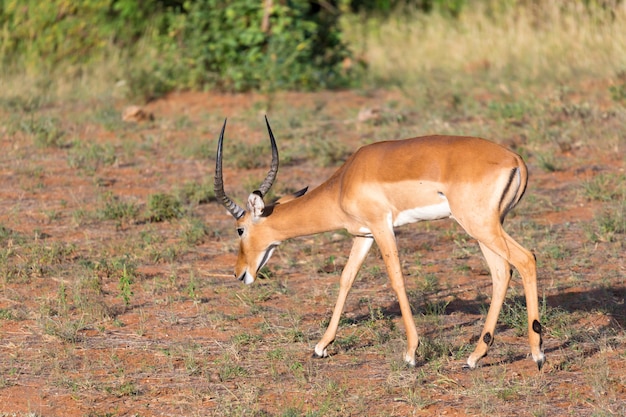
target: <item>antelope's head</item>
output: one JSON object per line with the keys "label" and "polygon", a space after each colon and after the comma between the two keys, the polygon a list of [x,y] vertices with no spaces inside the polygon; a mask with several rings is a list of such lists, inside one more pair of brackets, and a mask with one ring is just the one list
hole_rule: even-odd
{"label": "antelope's head", "polygon": [[[216,169],[214,187],[216,197],[236,220],[236,228],[240,241],[238,257],[235,268],[235,276],[246,284],[251,284],[255,279],[259,271],[269,260],[275,249],[280,243],[272,229],[266,223],[273,210],[275,204],[286,201],[282,199],[273,205],[266,206],[263,199],[271,187],[276,177],[279,163],[278,151],[274,137],[266,116],[265,119],[271,143],[272,159],[270,170],[259,188],[249,195],[245,211],[227,196],[224,191],[222,168],[222,154],[223,140],[226,124],[225,120],[219,137],[216,160]],[[307,189],[303,189],[290,198],[299,196],[305,193]]]}

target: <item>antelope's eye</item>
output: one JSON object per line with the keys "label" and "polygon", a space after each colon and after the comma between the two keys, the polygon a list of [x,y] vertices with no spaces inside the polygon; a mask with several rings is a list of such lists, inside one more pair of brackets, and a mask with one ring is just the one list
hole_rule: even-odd
{"label": "antelope's eye", "polygon": [[237,228],[237,232],[239,236],[242,236],[244,232],[244,229],[242,228]]}

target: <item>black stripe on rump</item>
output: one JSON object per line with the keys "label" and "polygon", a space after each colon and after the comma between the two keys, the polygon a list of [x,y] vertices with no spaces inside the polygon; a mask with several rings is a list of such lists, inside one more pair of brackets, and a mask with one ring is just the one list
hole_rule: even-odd
{"label": "black stripe on rump", "polygon": [[505,197],[507,196],[513,183],[513,181],[519,169],[517,168],[512,169],[507,183],[503,192],[499,203],[500,217],[500,222],[503,223],[505,217],[508,212],[516,202],[515,198],[508,203],[505,209],[502,208],[504,201]]}

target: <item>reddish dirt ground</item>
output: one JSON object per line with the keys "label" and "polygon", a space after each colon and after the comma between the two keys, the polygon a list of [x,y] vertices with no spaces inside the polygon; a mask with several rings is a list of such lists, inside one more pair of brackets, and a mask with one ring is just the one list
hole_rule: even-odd
{"label": "reddish dirt ground", "polygon": [[[376,138],[376,124],[354,122],[359,110],[377,108],[377,103],[404,100],[399,93],[380,92],[365,94],[350,92],[278,95],[271,103],[264,95],[175,94],[145,106],[156,121],[108,130],[88,121],[65,121],[64,128],[81,141],[115,144],[116,163],[97,167],[97,174],[86,174],[68,164],[68,147],[38,148],[21,133],[1,130],[0,224],[27,239],[5,238],[5,267],[0,306],[8,318],[0,320],[0,414],[55,416],[294,415],[446,415],[450,416],[483,415],[623,415],[626,411],[624,313],[625,275],[622,235],[610,241],[591,241],[584,235],[606,203],[581,197],[581,183],[602,173],[624,175],[623,153],[586,145],[565,150],[557,155],[560,168],[554,172],[543,170],[532,154],[529,163],[531,181],[525,200],[507,222],[540,258],[539,289],[549,307],[567,313],[554,315],[567,324],[544,323],[554,333],[544,341],[548,362],[541,373],[529,358],[526,337],[508,326],[500,326],[491,353],[474,372],[462,371],[462,365],[482,325],[484,306],[491,294],[491,283],[478,249],[456,224],[448,221],[404,227],[397,234],[420,334],[428,340],[445,340],[452,350],[449,355],[431,354],[433,361],[420,359],[416,369],[405,369],[399,362],[404,341],[400,314],[376,249],[371,252],[348,300],[338,343],[324,361],[309,358],[333,307],[339,273],[349,251],[350,239],[343,234],[300,238],[282,245],[270,263],[271,277],[245,288],[231,276],[237,250],[232,218],[214,201],[193,206],[193,213],[207,224],[209,232],[200,244],[179,246],[186,220],[155,223],[133,220],[78,219],[77,211],[96,212],[106,191],[142,206],[154,191],[170,192],[184,181],[212,182],[214,159],[181,156],[183,145],[208,138],[212,146],[223,117],[229,114],[228,147],[239,141],[255,144],[265,141],[260,115],[270,113],[281,150],[290,143],[282,139],[290,121],[277,120],[292,111],[309,112],[323,105],[323,122],[307,117],[301,132],[327,122],[331,135],[340,137],[348,150]],[[78,285],[87,261],[118,258],[130,255],[136,268],[130,304],[123,304],[118,276],[97,272],[100,288],[90,300],[88,290]],[[337,168],[295,161],[280,169],[278,192],[317,185]],[[247,184],[264,177],[267,167],[244,169],[224,167],[229,193],[242,202]],[[66,104],[43,111],[59,118],[79,111],[78,105]],[[68,253],[48,261],[36,246],[68,248]],[[445,313],[433,318],[425,313],[430,305],[446,301]],[[425,288],[424,276],[439,276],[435,288]],[[511,293],[522,296],[521,284],[515,277]],[[258,132],[243,121],[255,118]],[[513,136],[501,140],[516,144]],[[70,299],[59,302],[62,292]]]}

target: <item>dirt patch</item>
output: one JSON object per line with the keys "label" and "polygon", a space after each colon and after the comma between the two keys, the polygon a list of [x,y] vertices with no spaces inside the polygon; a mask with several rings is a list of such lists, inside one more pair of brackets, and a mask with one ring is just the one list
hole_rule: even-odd
{"label": "dirt patch", "polygon": [[[337,293],[338,277],[350,251],[351,237],[338,233],[296,239],[281,246],[270,262],[268,277],[246,288],[232,276],[237,247],[232,218],[213,200],[186,204],[183,216],[153,223],[145,213],[148,196],[158,192],[182,196],[184,183],[196,183],[195,193],[212,182],[214,166],[212,151],[223,117],[229,117],[227,153],[238,143],[253,145],[266,142],[262,114],[270,114],[281,150],[290,155],[279,174],[276,194],[322,183],[337,167],[316,157],[327,151],[319,143],[340,142],[348,149],[395,134],[418,133],[425,113],[398,92],[377,91],[364,94],[355,92],[228,95],[179,93],[145,106],[155,119],[137,124],[103,120],[96,106],[92,116],[79,120],[66,116],[68,108],[45,109],[33,117],[58,117],[66,133],[66,146],[40,146],[32,135],[18,129],[3,132],[0,199],[3,280],[0,301],[0,412],[48,416],[197,415],[394,415],[618,415],[626,413],[624,311],[626,288],[623,254],[624,231],[601,223],[600,213],[623,209],[623,191],[616,190],[614,202],[595,199],[588,187],[600,173],[623,179],[623,157],[590,142],[562,151],[549,144],[528,146],[531,181],[524,201],[507,222],[507,229],[538,255],[540,287],[547,334],[544,340],[548,362],[540,373],[528,355],[521,284],[515,275],[491,353],[475,372],[461,369],[479,334],[491,293],[491,282],[477,246],[452,221],[406,226],[397,233],[409,295],[422,339],[417,369],[406,369],[400,360],[405,338],[398,309],[377,250],[372,250],[348,299],[339,334],[326,360],[314,360],[310,356],[330,317]],[[236,168],[230,158],[225,169],[228,193],[241,202],[266,173],[266,167]],[[488,123],[482,118],[449,118],[448,123],[460,130]],[[555,151],[559,169],[545,169],[537,154]],[[375,119],[357,120],[362,109],[374,109]],[[602,96],[596,105],[604,111],[612,105]],[[608,122],[602,118],[584,121],[606,127]]]}

